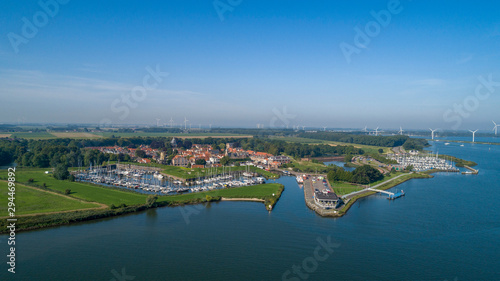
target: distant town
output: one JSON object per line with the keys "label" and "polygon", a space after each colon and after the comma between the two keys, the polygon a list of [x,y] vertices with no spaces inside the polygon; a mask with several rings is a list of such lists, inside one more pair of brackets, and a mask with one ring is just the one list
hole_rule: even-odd
{"label": "distant town", "polygon": [[[284,164],[290,163],[291,159],[287,156],[277,155],[249,150],[244,150],[235,143],[227,143],[221,146],[223,149],[219,148],[215,148],[211,145],[203,144],[190,144],[191,148],[178,147],[175,136],[170,143],[172,149],[169,150],[165,149],[153,148],[149,145],[141,145],[136,148],[115,146],[95,147],[90,147],[86,148],[97,150],[103,153],[115,155],[128,155],[127,159],[130,159],[139,163],[146,164],[153,161],[160,164],[182,167],[194,168],[221,167],[226,164],[232,159],[249,159],[250,161],[241,162],[240,165],[250,165],[255,166],[261,169],[269,170],[274,168],[278,168]],[[120,157],[112,157],[111,159],[120,159]]]}

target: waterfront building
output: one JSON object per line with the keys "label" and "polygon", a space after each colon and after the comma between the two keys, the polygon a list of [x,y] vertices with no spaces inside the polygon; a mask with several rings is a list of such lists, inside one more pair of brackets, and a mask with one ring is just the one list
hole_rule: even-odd
{"label": "waterfront building", "polygon": [[316,204],[324,208],[337,208],[342,202],[342,200],[334,193],[326,189],[322,191],[316,190],[315,189],[314,198]]}

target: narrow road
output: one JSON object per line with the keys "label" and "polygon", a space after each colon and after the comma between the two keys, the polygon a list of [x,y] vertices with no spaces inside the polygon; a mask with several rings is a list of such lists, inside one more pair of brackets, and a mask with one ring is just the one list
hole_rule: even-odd
{"label": "narrow road", "polygon": [[[343,196],[342,195],[342,199],[349,197],[350,197],[363,193],[368,192],[372,192],[372,191],[365,189],[358,191],[347,194]],[[375,189],[385,184],[403,176],[408,174],[402,174],[400,175],[395,177],[371,187],[373,189]]]}

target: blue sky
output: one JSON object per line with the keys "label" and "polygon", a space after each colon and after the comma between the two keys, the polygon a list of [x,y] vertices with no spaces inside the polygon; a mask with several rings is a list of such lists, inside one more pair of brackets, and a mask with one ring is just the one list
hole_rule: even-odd
{"label": "blue sky", "polygon": [[[499,120],[500,86],[494,83],[489,88],[482,85],[478,77],[500,82],[500,31],[499,4],[494,1],[483,1],[479,4],[469,1],[365,1],[238,1],[219,0],[216,5],[230,9],[218,13],[213,1],[62,1],[52,18],[36,1],[5,0],[0,5],[0,87],[1,103],[0,122],[24,122],[127,123],[154,124],[159,117],[162,124],[172,118],[178,124],[186,117],[193,126],[212,124],[222,126],[293,126],[297,125],[339,127],[425,128],[460,129],[478,128],[491,130],[491,119]],[[166,73],[139,98],[131,96],[133,90],[142,87],[145,76],[149,80],[147,67]],[[370,42],[356,45],[356,29],[371,33]],[[371,14],[383,11],[391,17],[383,27]],[[348,62],[340,44],[347,44],[357,49]],[[23,34],[24,18],[38,29],[34,34]],[[475,94],[476,87],[482,87],[480,97]],[[378,25],[379,29],[365,30]]]}

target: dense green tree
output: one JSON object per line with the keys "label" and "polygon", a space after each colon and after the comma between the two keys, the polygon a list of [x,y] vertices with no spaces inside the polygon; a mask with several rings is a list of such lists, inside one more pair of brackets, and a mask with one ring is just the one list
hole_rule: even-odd
{"label": "dense green tree", "polygon": [[54,178],[58,179],[59,180],[64,180],[68,178],[70,174],[69,175],[68,167],[64,164],[60,163],[62,164],[58,164],[55,169],[53,174]]}
{"label": "dense green tree", "polygon": [[135,151],[135,156],[141,158],[145,158],[146,156],[146,155],[145,151],[138,149]]}
{"label": "dense green tree", "polygon": [[356,168],[353,172],[353,176],[352,181],[356,183],[365,184],[367,184],[383,179],[383,174],[378,170],[369,165],[363,165],[363,166]]}
{"label": "dense green tree", "polygon": [[49,167],[50,161],[47,155],[45,154],[35,154],[34,159],[33,157],[33,162],[32,166],[42,168]]}
{"label": "dense green tree", "polygon": [[8,151],[7,151],[2,148],[0,148],[0,165],[6,165],[11,163],[13,159],[13,155]]}
{"label": "dense green tree", "polygon": [[206,165],[206,160],[202,159],[197,159],[195,162],[196,165]]}
{"label": "dense green tree", "polygon": [[224,166],[228,164],[230,159],[229,158],[228,156],[225,156],[220,159],[220,164]]}

